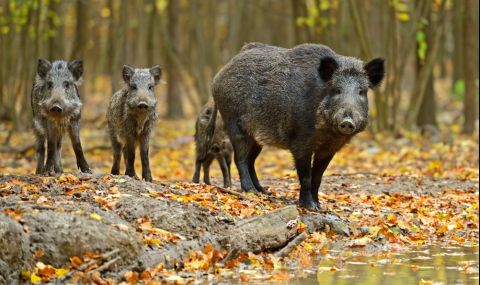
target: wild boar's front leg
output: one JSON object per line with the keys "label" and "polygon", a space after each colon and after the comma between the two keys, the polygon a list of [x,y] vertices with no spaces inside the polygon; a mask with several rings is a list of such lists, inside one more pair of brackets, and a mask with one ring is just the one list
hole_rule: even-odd
{"label": "wild boar's front leg", "polygon": [[124,147],[124,158],[126,166],[126,168],[125,175],[129,175],[128,176],[137,178],[134,167],[135,155],[135,142],[133,138],[128,138]]}
{"label": "wild boar's front leg", "polygon": [[62,139],[62,134],[59,134],[56,138],[56,146],[54,164],[54,172],[58,174],[63,173],[63,169],[61,161],[61,157]]}
{"label": "wild boar's front leg", "polygon": [[80,139],[79,132],[79,123],[80,122],[76,121],[70,125],[69,130],[69,134],[74,152],[76,157],[77,165],[83,173],[91,173],[91,171],[87,162],[84,155]]}
{"label": "wild boar's front leg", "polygon": [[36,145],[37,161],[36,174],[43,174],[45,171],[45,143],[46,139],[45,135],[36,132]]}
{"label": "wild boar's front leg", "polygon": [[47,138],[47,157],[45,167],[45,173],[48,175],[54,175],[55,173],[54,167],[55,161],[56,152],[57,144],[57,135],[56,133],[51,131],[48,135]]}
{"label": "wild boar's front leg", "polygon": [[149,136],[144,134],[141,138],[140,145],[140,150],[142,169],[142,177],[145,181],[152,182],[152,180],[151,171],[149,165]]}
{"label": "wild boar's front leg", "polygon": [[334,155],[330,155],[322,157],[317,153],[315,153],[312,170],[312,174],[311,191],[312,197],[318,208],[319,206],[318,193],[321,183],[324,172],[328,166]]}
{"label": "wild boar's front leg", "polygon": [[312,152],[306,151],[300,151],[296,153],[293,152],[294,159],[297,172],[301,187],[300,192],[299,205],[304,208],[312,210],[319,209],[315,203],[311,194],[311,186],[312,168],[311,166]]}

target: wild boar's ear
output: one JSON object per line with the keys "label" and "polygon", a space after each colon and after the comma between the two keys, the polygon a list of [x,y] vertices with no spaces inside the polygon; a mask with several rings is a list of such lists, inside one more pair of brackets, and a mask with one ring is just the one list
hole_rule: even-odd
{"label": "wild boar's ear", "polygon": [[122,71],[122,75],[125,82],[125,83],[129,84],[132,77],[134,73],[135,72],[133,67],[128,65],[124,65]]}
{"label": "wild boar's ear", "polygon": [[47,74],[50,70],[52,66],[52,65],[48,60],[41,58],[39,58],[37,64],[37,72],[40,77],[45,78]]}
{"label": "wild boar's ear", "polygon": [[159,80],[160,81],[162,73],[162,70],[160,66],[158,65],[156,65],[152,67],[151,66],[150,71],[151,74],[154,78],[155,84],[158,84]]}
{"label": "wild boar's ear", "polygon": [[83,73],[83,61],[81,60],[73,60],[68,64],[68,68],[72,74],[75,80],[76,81],[77,81],[82,77]]}
{"label": "wild boar's ear", "polygon": [[383,58],[375,58],[366,64],[364,67],[365,72],[366,72],[370,82],[370,88],[374,88],[378,86],[382,81],[384,77],[385,73],[384,60]]}
{"label": "wild boar's ear", "polygon": [[338,64],[334,58],[329,56],[325,57],[320,60],[320,65],[318,70],[319,74],[323,81],[327,82],[331,79],[334,73],[337,69],[338,68]]}

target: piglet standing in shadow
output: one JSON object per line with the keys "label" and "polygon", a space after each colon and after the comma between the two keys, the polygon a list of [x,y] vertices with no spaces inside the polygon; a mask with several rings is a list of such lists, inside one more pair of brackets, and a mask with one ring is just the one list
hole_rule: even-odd
{"label": "piglet standing in shadow", "polygon": [[223,120],[222,120],[220,115],[216,120],[214,134],[211,143],[207,146],[206,128],[212,119],[214,103],[210,101],[203,107],[198,116],[195,127],[195,134],[196,156],[194,176],[193,177],[192,182],[199,183],[200,179],[200,173],[202,166],[204,171],[204,182],[209,185],[211,184],[209,170],[213,160],[217,160],[220,166],[223,175],[224,185],[226,188],[231,186],[231,176],[230,172],[233,150],[233,148],[227,135],[224,130]]}
{"label": "piglet standing in shadow", "polygon": [[149,182],[153,181],[149,165],[149,137],[152,129],[158,116],[156,109],[157,101],[154,91],[155,86],[159,83],[161,76],[161,67],[157,65],[151,68],[145,68],[139,69],[124,64],[122,73],[124,81],[126,85],[112,96],[107,115],[108,128],[112,143],[113,153],[113,165],[110,173],[115,175],[119,175],[121,155],[123,151],[126,168],[125,175],[136,177],[134,166],[135,156],[135,148],[137,144],[140,146],[140,152],[142,167],[142,178]]}

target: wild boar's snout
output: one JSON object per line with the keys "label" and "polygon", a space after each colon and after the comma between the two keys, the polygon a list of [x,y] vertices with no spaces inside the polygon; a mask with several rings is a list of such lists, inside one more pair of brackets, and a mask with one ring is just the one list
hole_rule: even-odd
{"label": "wild boar's snout", "polygon": [[355,124],[352,119],[348,118],[342,120],[339,125],[338,127],[340,132],[347,135],[351,134],[355,132],[356,128]]}
{"label": "wild boar's snout", "polygon": [[55,103],[50,107],[50,112],[54,114],[62,114],[63,110],[63,108],[59,105],[61,104]]}
{"label": "wild boar's snout", "polygon": [[140,111],[147,111],[149,107],[147,103],[143,101],[140,101],[137,105],[137,109]]}

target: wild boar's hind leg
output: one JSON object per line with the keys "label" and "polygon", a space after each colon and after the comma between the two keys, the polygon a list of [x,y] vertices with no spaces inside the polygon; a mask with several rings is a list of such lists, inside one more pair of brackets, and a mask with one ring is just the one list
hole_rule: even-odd
{"label": "wild boar's hind leg", "polygon": [[225,156],[221,155],[223,156],[218,157],[218,161],[221,168],[222,174],[223,175],[224,187],[227,188],[231,186],[229,172]]}
{"label": "wild boar's hind leg", "polygon": [[200,174],[202,162],[198,157],[195,162],[195,169],[194,174],[192,180],[193,183],[199,183],[200,181]]}
{"label": "wild boar's hind leg", "polygon": [[231,165],[232,159],[230,151],[228,154],[225,154],[225,159],[227,167],[228,173],[228,179],[230,187],[232,185],[231,180]]}
{"label": "wild boar's hind leg", "polygon": [[240,176],[241,186],[242,190],[246,192],[258,192],[254,184],[250,175],[249,166],[249,153],[253,143],[254,143],[253,139],[249,138],[248,135],[243,132],[236,123],[236,122],[228,124],[225,121],[227,130],[230,136],[231,142],[233,146],[234,150],[234,159]]}
{"label": "wild boar's hind leg", "polygon": [[266,194],[268,194],[266,190],[260,185],[256,172],[255,167],[255,161],[258,156],[262,150],[262,147],[252,140],[251,145],[248,156],[248,164],[250,176],[253,183],[257,191]]}
{"label": "wild boar's hind leg", "polygon": [[321,184],[322,179],[324,172],[325,171],[334,155],[330,155],[322,158],[318,156],[317,152],[314,157],[312,172],[311,193],[314,201],[317,205],[318,208],[319,206],[318,195],[319,188]]}
{"label": "wild boar's hind leg", "polygon": [[212,161],[213,161],[213,157],[212,157],[209,155],[207,155],[204,160],[203,163],[204,176],[204,180],[205,184],[209,185],[211,184],[209,172]]}
{"label": "wild boar's hind leg", "polygon": [[91,173],[91,171],[87,162],[84,155],[80,139],[79,130],[79,122],[77,121],[71,124],[68,130],[72,145],[76,158],[77,163],[77,167],[79,167],[82,172],[87,173]]}

